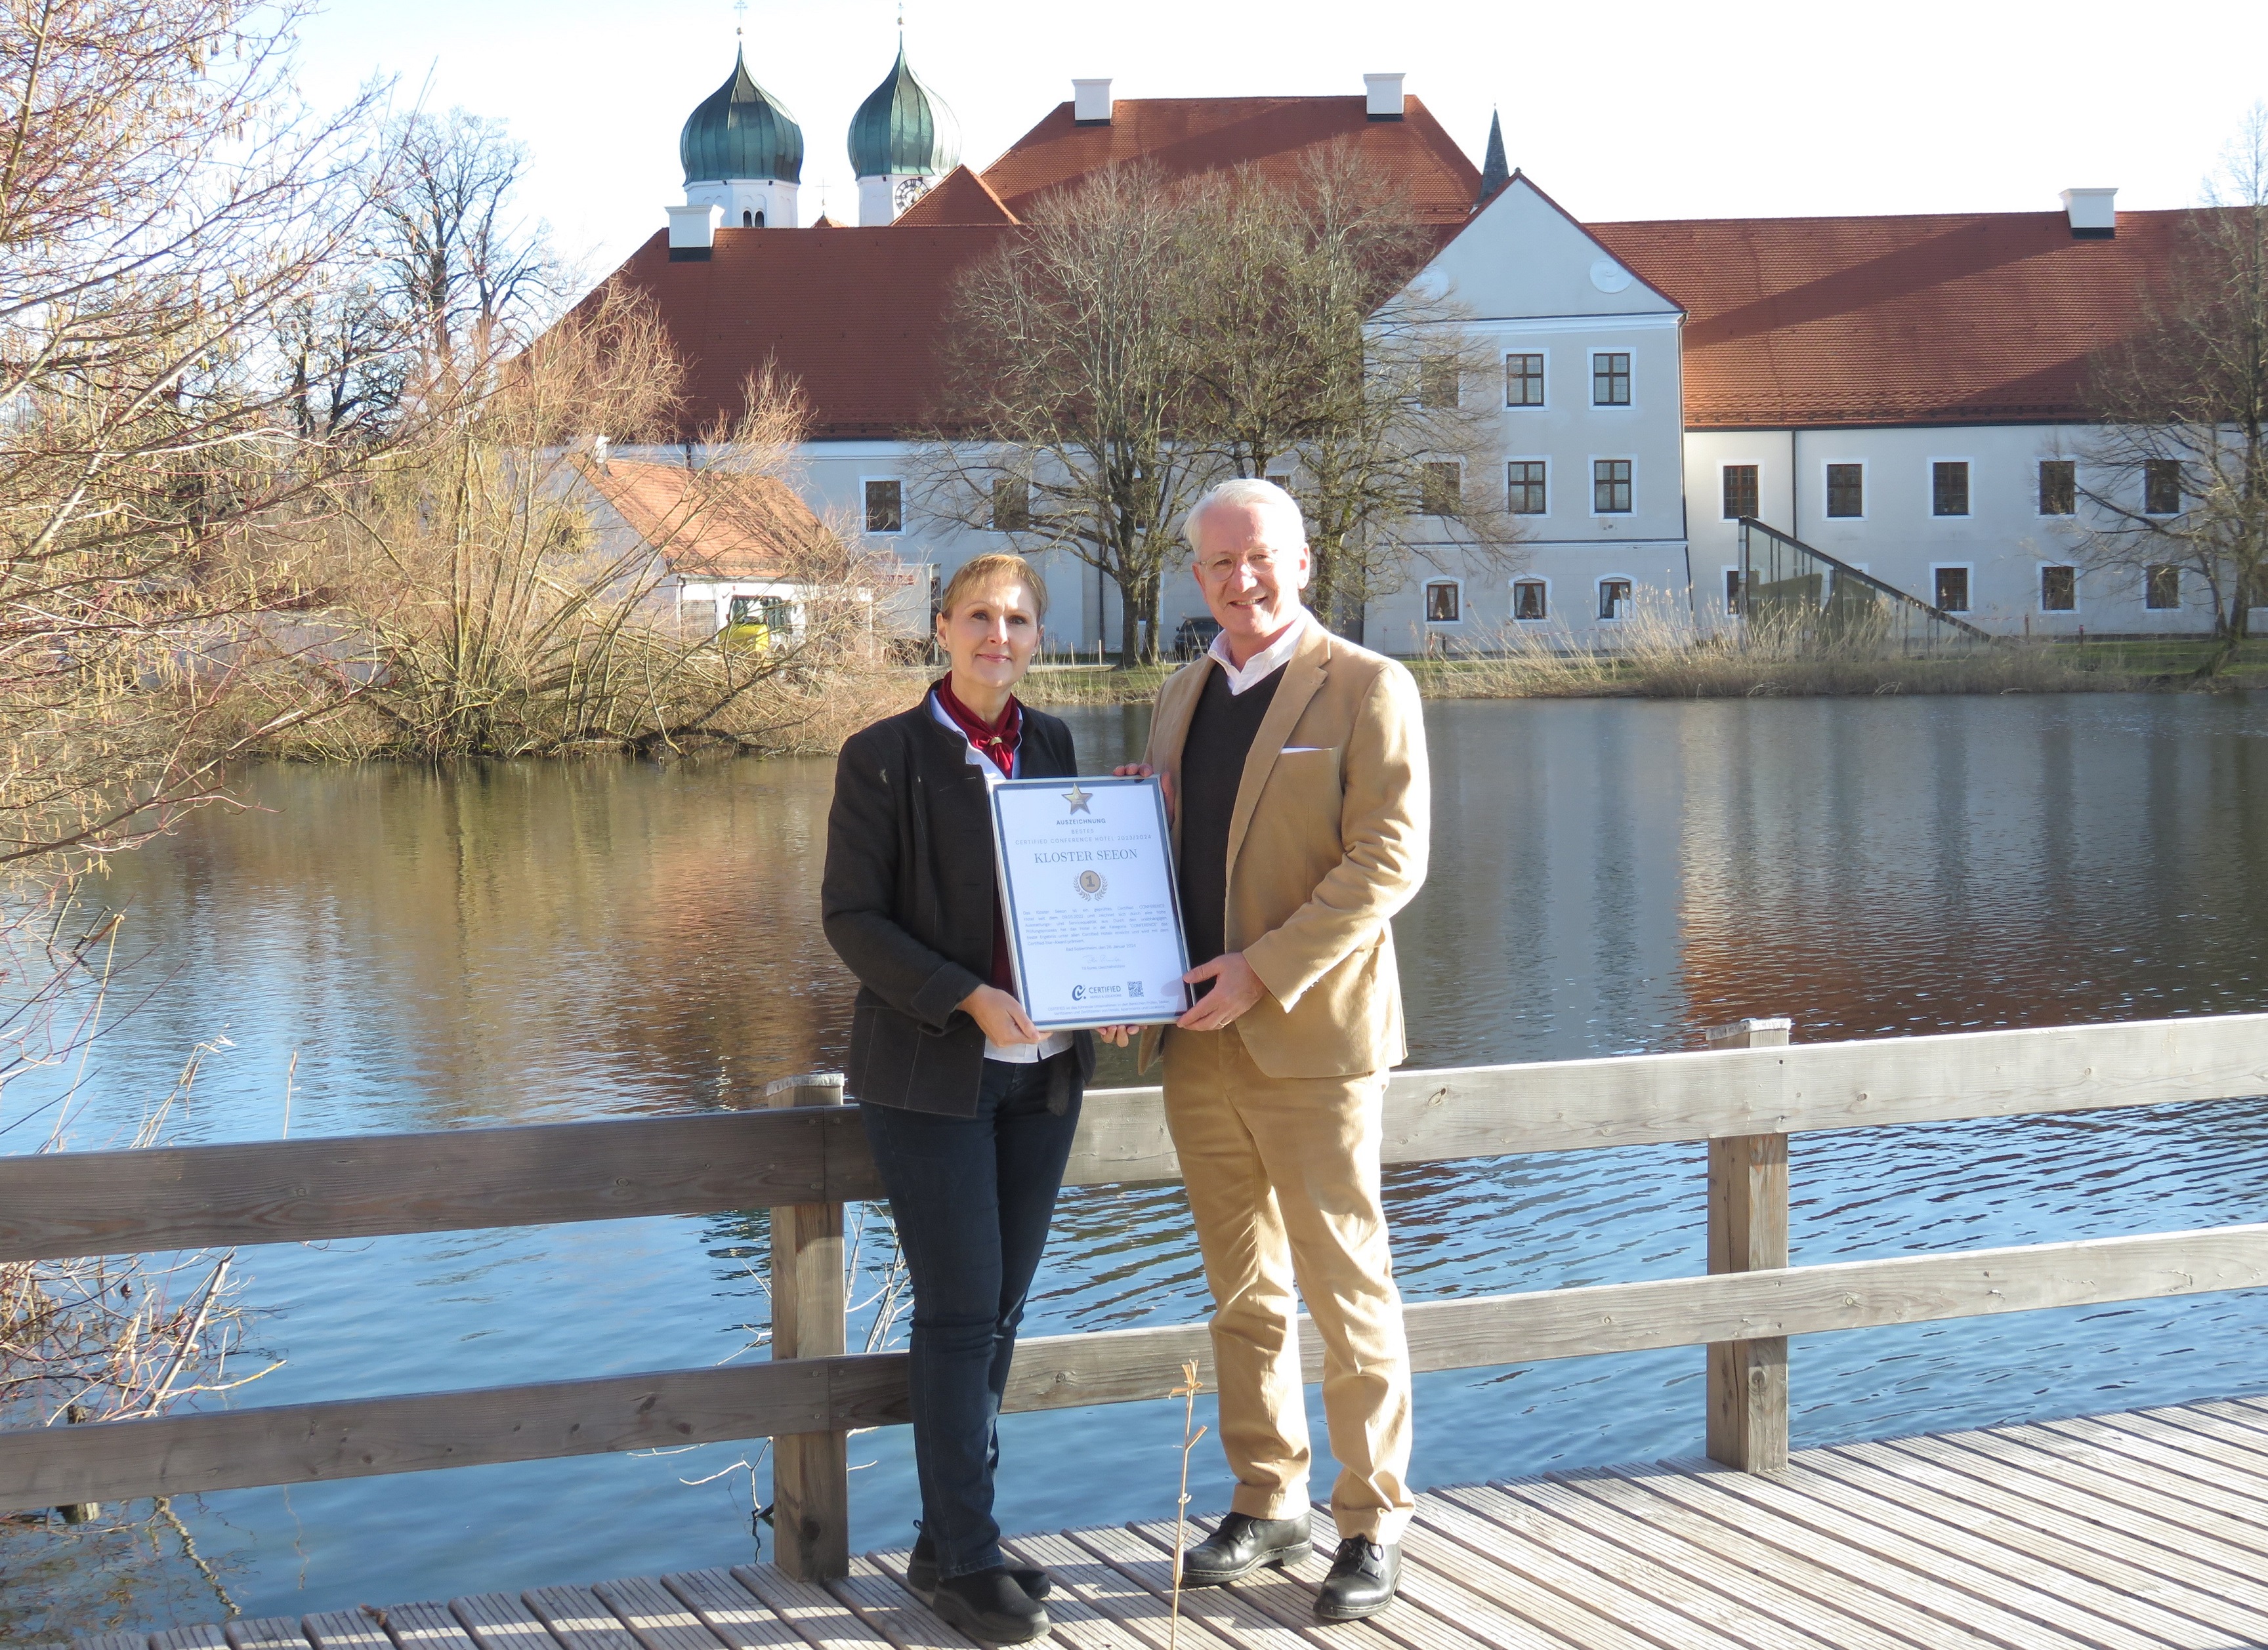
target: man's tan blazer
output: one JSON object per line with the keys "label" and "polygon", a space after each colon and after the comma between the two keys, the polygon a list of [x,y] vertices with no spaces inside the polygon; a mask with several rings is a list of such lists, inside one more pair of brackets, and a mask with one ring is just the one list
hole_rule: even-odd
{"label": "man's tan blazer", "polygon": [[[1389,920],[1414,897],[1425,876],[1430,824],[1429,779],[1419,695],[1405,667],[1333,635],[1310,618],[1249,750],[1230,822],[1224,935],[1227,950],[1242,951],[1270,994],[1233,1023],[1255,1063],[1270,1077],[1346,1077],[1389,1068],[1407,1054]],[[1160,689],[1146,758],[1179,796],[1183,744],[1213,661],[1206,657],[1175,672]],[[1146,1071],[1161,1045],[1160,1027],[1145,1030],[1139,1064]]]}

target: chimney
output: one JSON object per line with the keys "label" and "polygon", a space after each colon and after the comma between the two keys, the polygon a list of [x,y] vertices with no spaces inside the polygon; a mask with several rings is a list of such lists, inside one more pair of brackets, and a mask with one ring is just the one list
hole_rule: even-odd
{"label": "chimney", "polygon": [[723,207],[711,203],[688,203],[666,207],[669,221],[668,243],[670,261],[703,261],[711,260],[715,230],[723,216]]}
{"label": "chimney", "polygon": [[1074,119],[1077,125],[1108,125],[1112,122],[1113,105],[1110,77],[1097,78],[1074,78]]}
{"label": "chimney", "polygon": [[1403,72],[1368,74],[1364,75],[1366,95],[1366,116],[1373,121],[1399,121],[1404,118]]}
{"label": "chimney", "polygon": [[2115,188],[2071,188],[2062,191],[2060,196],[2066,211],[2072,237],[2075,239],[2110,239],[2116,234]]}

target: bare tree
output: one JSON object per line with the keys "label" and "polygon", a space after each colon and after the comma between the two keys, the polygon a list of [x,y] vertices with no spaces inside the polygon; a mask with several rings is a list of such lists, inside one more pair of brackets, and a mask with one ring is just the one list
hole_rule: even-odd
{"label": "bare tree", "polygon": [[384,167],[384,183],[371,191],[377,231],[366,254],[384,275],[394,301],[434,370],[446,375],[468,351],[476,363],[526,341],[549,319],[566,280],[549,244],[548,226],[516,217],[512,199],[527,165],[526,148],[509,136],[504,125],[455,107],[442,115],[418,111],[394,121],[373,164]]}
{"label": "bare tree", "polygon": [[[365,682],[357,715],[329,733],[345,754],[380,749],[420,757],[547,754],[584,745],[653,750],[704,739],[760,745],[788,742],[828,671],[851,677],[870,651],[873,570],[852,534],[808,516],[783,479],[808,422],[800,388],[768,372],[751,380],[741,421],[702,443],[703,467],[670,470],[669,497],[611,536],[599,531],[611,472],[595,432],[633,444],[674,429],[681,370],[649,299],[610,283],[506,364],[496,389],[386,453],[335,529],[326,565],[335,589],[334,616],[351,640]],[[799,625],[743,647],[710,624],[688,626],[665,587],[673,572],[701,574],[704,546],[718,539],[763,544],[774,583],[798,590]]]}
{"label": "bare tree", "polygon": [[1463,315],[1447,297],[1415,281],[1435,246],[1401,192],[1366,166],[1351,145],[1340,144],[1308,158],[1292,188],[1278,187],[1248,169],[1208,181],[1188,212],[1204,266],[1197,369],[1206,391],[1203,421],[1226,467],[1240,475],[1284,474],[1303,505],[1315,566],[1310,603],[1327,622],[1357,639],[1368,603],[1401,588],[1415,558],[1505,556],[1517,535],[1500,490],[1466,479],[1495,473],[1497,425],[1489,407],[1462,390],[1490,370],[1490,356],[1462,326]]}
{"label": "bare tree", "polygon": [[1029,227],[1014,232],[961,284],[947,331],[945,401],[917,495],[926,508],[968,527],[1008,532],[1023,549],[1065,548],[1116,585],[1121,596],[1121,662],[1156,657],[1158,600],[1164,571],[1176,554],[1175,528],[1184,510],[1219,466],[1197,422],[1202,399],[1196,374],[1191,224],[1174,212],[1160,172],[1146,165],[1108,169],[1040,202]]}
{"label": "bare tree", "polygon": [[936,437],[923,493],[934,511],[967,527],[1007,532],[1030,548],[1066,546],[1121,588],[1123,659],[1155,654],[1157,586],[1177,549],[1173,530],[1199,489],[1218,476],[1276,474],[1289,480],[1307,515],[1316,568],[1310,602],[1327,621],[1357,636],[1368,602],[1399,588],[1414,557],[1504,553],[1515,536],[1498,491],[1456,484],[1467,472],[1491,470],[1495,421],[1457,389],[1488,366],[1447,298],[1411,282],[1434,246],[1403,198],[1343,145],[1308,160],[1290,188],[1248,168],[1170,185],[1153,169],[1114,171],[1048,204],[1039,226],[1013,238],[965,285],[949,348],[949,426]]}
{"label": "bare tree", "polygon": [[[294,382],[272,348],[286,312],[342,252],[366,106],[318,122],[293,114],[286,52],[298,5],[255,6],[244,0],[30,0],[0,12],[0,862],[102,852],[136,840],[216,792],[224,763],[278,729],[327,709],[342,684],[322,671],[295,671],[262,642],[261,619],[303,606],[310,594],[294,548],[294,525],[324,509],[325,491],[360,455],[294,415]],[[296,684],[248,723],[224,707],[230,684],[279,669]]]}
{"label": "bare tree", "polygon": [[2208,677],[2229,664],[2249,633],[2249,609],[2268,602],[2268,451],[2262,443],[2268,415],[2268,106],[2256,105],[2206,190],[2206,204],[2189,216],[2167,282],[2145,298],[2145,322],[2132,339],[2095,363],[2095,403],[2101,422],[2080,444],[2078,492],[2094,512],[2085,552],[2094,563],[2141,570],[2146,580],[2196,575],[2211,596],[2217,645],[2198,673]]}

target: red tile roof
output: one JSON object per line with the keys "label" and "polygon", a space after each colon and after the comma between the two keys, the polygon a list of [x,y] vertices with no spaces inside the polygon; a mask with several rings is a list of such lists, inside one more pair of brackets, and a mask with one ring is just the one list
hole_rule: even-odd
{"label": "red tile roof", "polygon": [[602,464],[588,458],[577,461],[578,473],[646,544],[660,552],[672,572],[690,577],[760,578],[778,576],[800,563],[828,531],[798,494],[775,477],[691,470],[681,466],[614,458]]}
{"label": "red tile roof", "polygon": [[688,369],[679,434],[688,440],[739,414],[747,378],[768,358],[802,384],[813,407],[812,436],[818,438],[886,438],[924,422],[939,385],[936,348],[956,274],[990,252],[1010,229],[981,226],[909,227],[840,227],[822,234],[797,230],[719,228],[710,260],[671,262],[665,231],[658,232],[622,266],[617,277],[649,294]]}
{"label": "red tile roof", "polygon": [[1688,310],[1683,356],[1686,424],[1693,429],[2052,421],[2086,418],[2087,362],[2094,352],[2127,335],[2139,319],[2140,295],[2168,269],[2184,212],[2120,212],[2114,240],[2073,240],[2063,212],[1647,222],[1586,225],[1604,246]]}
{"label": "red tile roof", "polygon": [[1079,125],[1071,102],[1060,104],[983,172],[983,180],[1016,216],[1026,219],[1039,195],[1105,166],[1150,159],[1175,179],[1252,164],[1268,177],[1289,183],[1303,154],[1341,139],[1351,141],[1366,161],[1408,187],[1420,223],[1463,223],[1479,190],[1479,172],[1418,98],[1406,97],[1404,119],[1371,121],[1363,96],[1123,99],[1115,102],[1109,124]]}
{"label": "red tile roof", "polygon": [[964,165],[956,167],[895,219],[896,226],[917,227],[952,224],[1014,224],[1020,221],[982,178]]}

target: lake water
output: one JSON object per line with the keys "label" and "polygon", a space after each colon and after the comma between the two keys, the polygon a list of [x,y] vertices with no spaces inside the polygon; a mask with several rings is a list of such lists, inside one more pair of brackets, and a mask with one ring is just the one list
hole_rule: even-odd
{"label": "lake water", "polygon": [[[2268,698],[2120,697],[1461,704],[1429,708],[1437,814],[1431,881],[1398,927],[1416,1065],[1527,1060],[1696,1046],[1701,1028],[1746,1014],[1790,1014],[1800,1040],[2256,1010],[2268,979]],[[852,987],[819,933],[814,897],[831,762],[259,770],[239,811],[213,810],[116,865],[97,897],[129,913],[119,1001],[152,994],[96,1047],[83,1075],[73,1144],[116,1140],[202,1044],[215,1044],[173,1133],[181,1141],[270,1138],[293,1136],[620,1116],[747,1101],[774,1075],[841,1065]],[[0,1632],[18,1638],[347,1607],[746,1561],[762,1463],[735,1446],[221,1493],[84,1529],[0,1527]],[[596,1223],[243,1251],[254,1343],[284,1361],[241,1400],[266,1404],[606,1374],[743,1357],[765,1316],[762,1215]],[[1799,1263],[2268,1219],[2268,1114],[2250,1103],[1798,1138],[1792,1240]],[[1797,1444],[2268,1390],[2268,1296],[2256,1293],[1807,1338],[1792,1351]],[[1691,1274],[1705,1269],[1702,1151],[1674,1147],[1523,1157],[1388,1173],[1403,1287],[1412,1299]],[[1683,1350],[1420,1377],[1415,1478],[1419,1485],[1698,1451],[1702,1354]],[[1027,1328],[1041,1334],[1199,1319],[1207,1302],[1178,1191],[1068,1193]],[[1171,1404],[1016,1416],[1005,1424],[1000,1516],[1011,1530],[1164,1515],[1172,1505],[1182,1418]],[[853,1439],[854,1541],[902,1544],[917,1511],[907,1435],[892,1428]],[[1090,771],[1135,748],[1146,715],[1112,709],[1072,717]],[[0,1149],[25,1149],[54,1095],[18,1084],[5,1093]],[[1209,1440],[1195,1456],[1194,1505],[1225,1505],[1227,1478]],[[1101,1081],[1132,1080],[1115,1052]]]}

